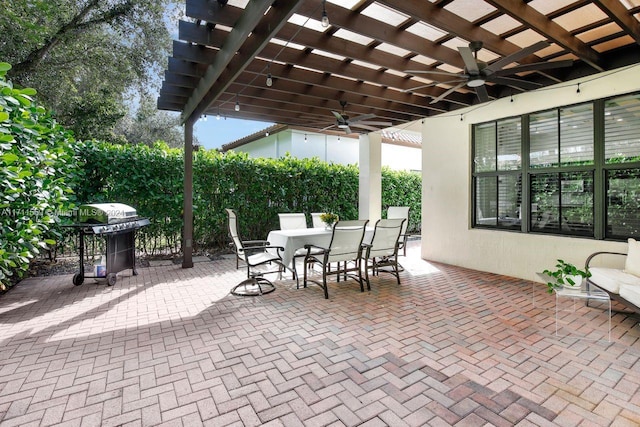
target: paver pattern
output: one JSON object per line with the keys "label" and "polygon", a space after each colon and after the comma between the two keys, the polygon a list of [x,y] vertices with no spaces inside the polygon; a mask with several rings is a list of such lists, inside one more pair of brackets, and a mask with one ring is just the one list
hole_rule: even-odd
{"label": "paver pattern", "polygon": [[541,284],[420,260],[416,246],[401,261],[405,267],[400,287],[389,274],[372,278],[372,292],[361,293],[357,284],[351,280],[330,285],[330,300],[325,300],[319,286],[297,290],[291,278],[276,282],[277,291],[260,297],[231,296],[228,291],[245,277],[244,270],[236,270],[234,258],[198,263],[190,270],[173,264],[138,269],[137,277],[127,271],[120,273],[116,285],[110,288],[87,279],[83,286],[73,287],[70,275],[26,279],[0,299],[0,425],[5,426],[288,426],[535,426],[640,426],[640,328],[637,317],[615,313],[612,318],[612,342],[606,340],[607,315],[602,310],[578,306],[576,312],[560,313],[568,331],[578,332],[594,340],[555,336],[555,300]]}

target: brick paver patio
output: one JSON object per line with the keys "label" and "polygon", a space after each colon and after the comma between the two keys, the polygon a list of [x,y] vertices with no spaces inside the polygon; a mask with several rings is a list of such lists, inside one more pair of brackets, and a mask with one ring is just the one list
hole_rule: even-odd
{"label": "brick paver patio", "polygon": [[175,265],[138,268],[139,276],[123,271],[114,287],[95,284],[91,278],[83,286],[73,287],[70,275],[27,279],[0,298],[0,422],[2,426],[149,426],[156,425],[179,426],[356,426],[483,425],[640,426],[640,329],[637,318],[621,314],[612,315],[612,342],[606,342],[606,314],[601,310],[579,306],[577,313],[561,314],[572,328],[596,340],[555,337],[555,301],[540,285],[533,305],[531,282],[418,260],[415,247],[403,262],[406,268],[399,287],[389,275],[372,279],[372,292],[361,293],[354,281],[330,285],[330,300],[325,300],[319,287],[296,290],[293,280],[276,281],[277,291],[261,297],[230,296],[229,289],[244,278],[244,270],[235,270],[234,258],[198,263],[191,270]]}

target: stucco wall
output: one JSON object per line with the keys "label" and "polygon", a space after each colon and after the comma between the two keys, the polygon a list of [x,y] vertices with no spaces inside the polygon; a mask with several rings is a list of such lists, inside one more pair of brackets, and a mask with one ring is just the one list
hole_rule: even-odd
{"label": "stucco wall", "polygon": [[[359,157],[359,139],[339,137],[332,135],[317,134],[294,130],[285,130],[239,147],[233,150],[240,152],[246,152],[253,158],[261,157],[274,158],[282,157],[288,152],[293,156],[299,158],[306,158],[317,157],[324,161],[340,164],[357,164]],[[421,171],[420,149],[389,144],[382,144],[382,165],[397,170]],[[307,142],[303,141],[307,135]]]}
{"label": "stucco wall", "polygon": [[[496,119],[640,90],[640,65],[625,70],[603,74],[541,90],[515,95],[512,102],[507,98],[431,118],[424,119],[422,127],[423,151],[422,243],[422,256],[426,259],[469,268],[539,281],[535,273],[553,266],[558,257],[582,266],[588,255],[599,250],[612,250],[626,252],[626,243],[601,241],[590,239],[472,229],[470,225],[470,187],[471,125]],[[580,93],[577,93],[577,82],[581,82]]]}

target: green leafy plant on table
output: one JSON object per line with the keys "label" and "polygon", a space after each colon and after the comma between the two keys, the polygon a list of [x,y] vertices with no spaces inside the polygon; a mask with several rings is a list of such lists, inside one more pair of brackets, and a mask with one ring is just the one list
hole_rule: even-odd
{"label": "green leafy plant on table", "polygon": [[560,286],[571,286],[580,285],[583,279],[592,276],[588,270],[579,270],[576,266],[559,258],[554,270],[545,269],[542,273],[554,279],[547,281],[548,293],[552,293],[554,289]]}
{"label": "green leafy plant on table", "polygon": [[327,226],[331,226],[336,222],[337,222],[339,218],[337,214],[331,213],[322,213],[320,216],[320,220],[326,224]]}

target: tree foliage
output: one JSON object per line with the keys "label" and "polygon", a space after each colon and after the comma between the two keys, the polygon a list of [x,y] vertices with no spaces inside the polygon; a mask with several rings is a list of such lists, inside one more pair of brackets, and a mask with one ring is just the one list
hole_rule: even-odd
{"label": "tree foliage", "polygon": [[98,139],[115,141],[114,127],[128,112],[129,108],[142,93],[159,84],[156,77],[161,75],[171,45],[165,17],[172,3],[168,0],[0,0],[3,12],[0,16],[0,58],[14,65],[9,76],[15,84],[24,87],[37,87],[40,101],[53,112],[60,122],[72,130],[78,139]]}
{"label": "tree foliage", "polygon": [[[149,95],[143,96],[136,112],[125,116],[118,124],[115,130],[116,140],[132,142],[149,146],[153,146],[157,141],[164,141],[169,147],[176,148],[183,147],[184,135],[183,131],[179,125],[179,114],[157,110],[155,99]],[[198,145],[198,140],[194,134],[193,139],[194,144]]]}
{"label": "tree foliage", "polygon": [[51,229],[60,215],[71,211],[72,200],[69,196],[71,186],[81,161],[73,156],[77,148],[72,136],[48,114],[45,109],[33,100],[36,91],[30,88],[16,89],[4,76],[10,68],[9,64],[0,62],[0,288],[4,288],[15,280],[11,277],[15,274],[19,276],[28,268],[30,260],[42,250],[55,243],[56,234]]}

